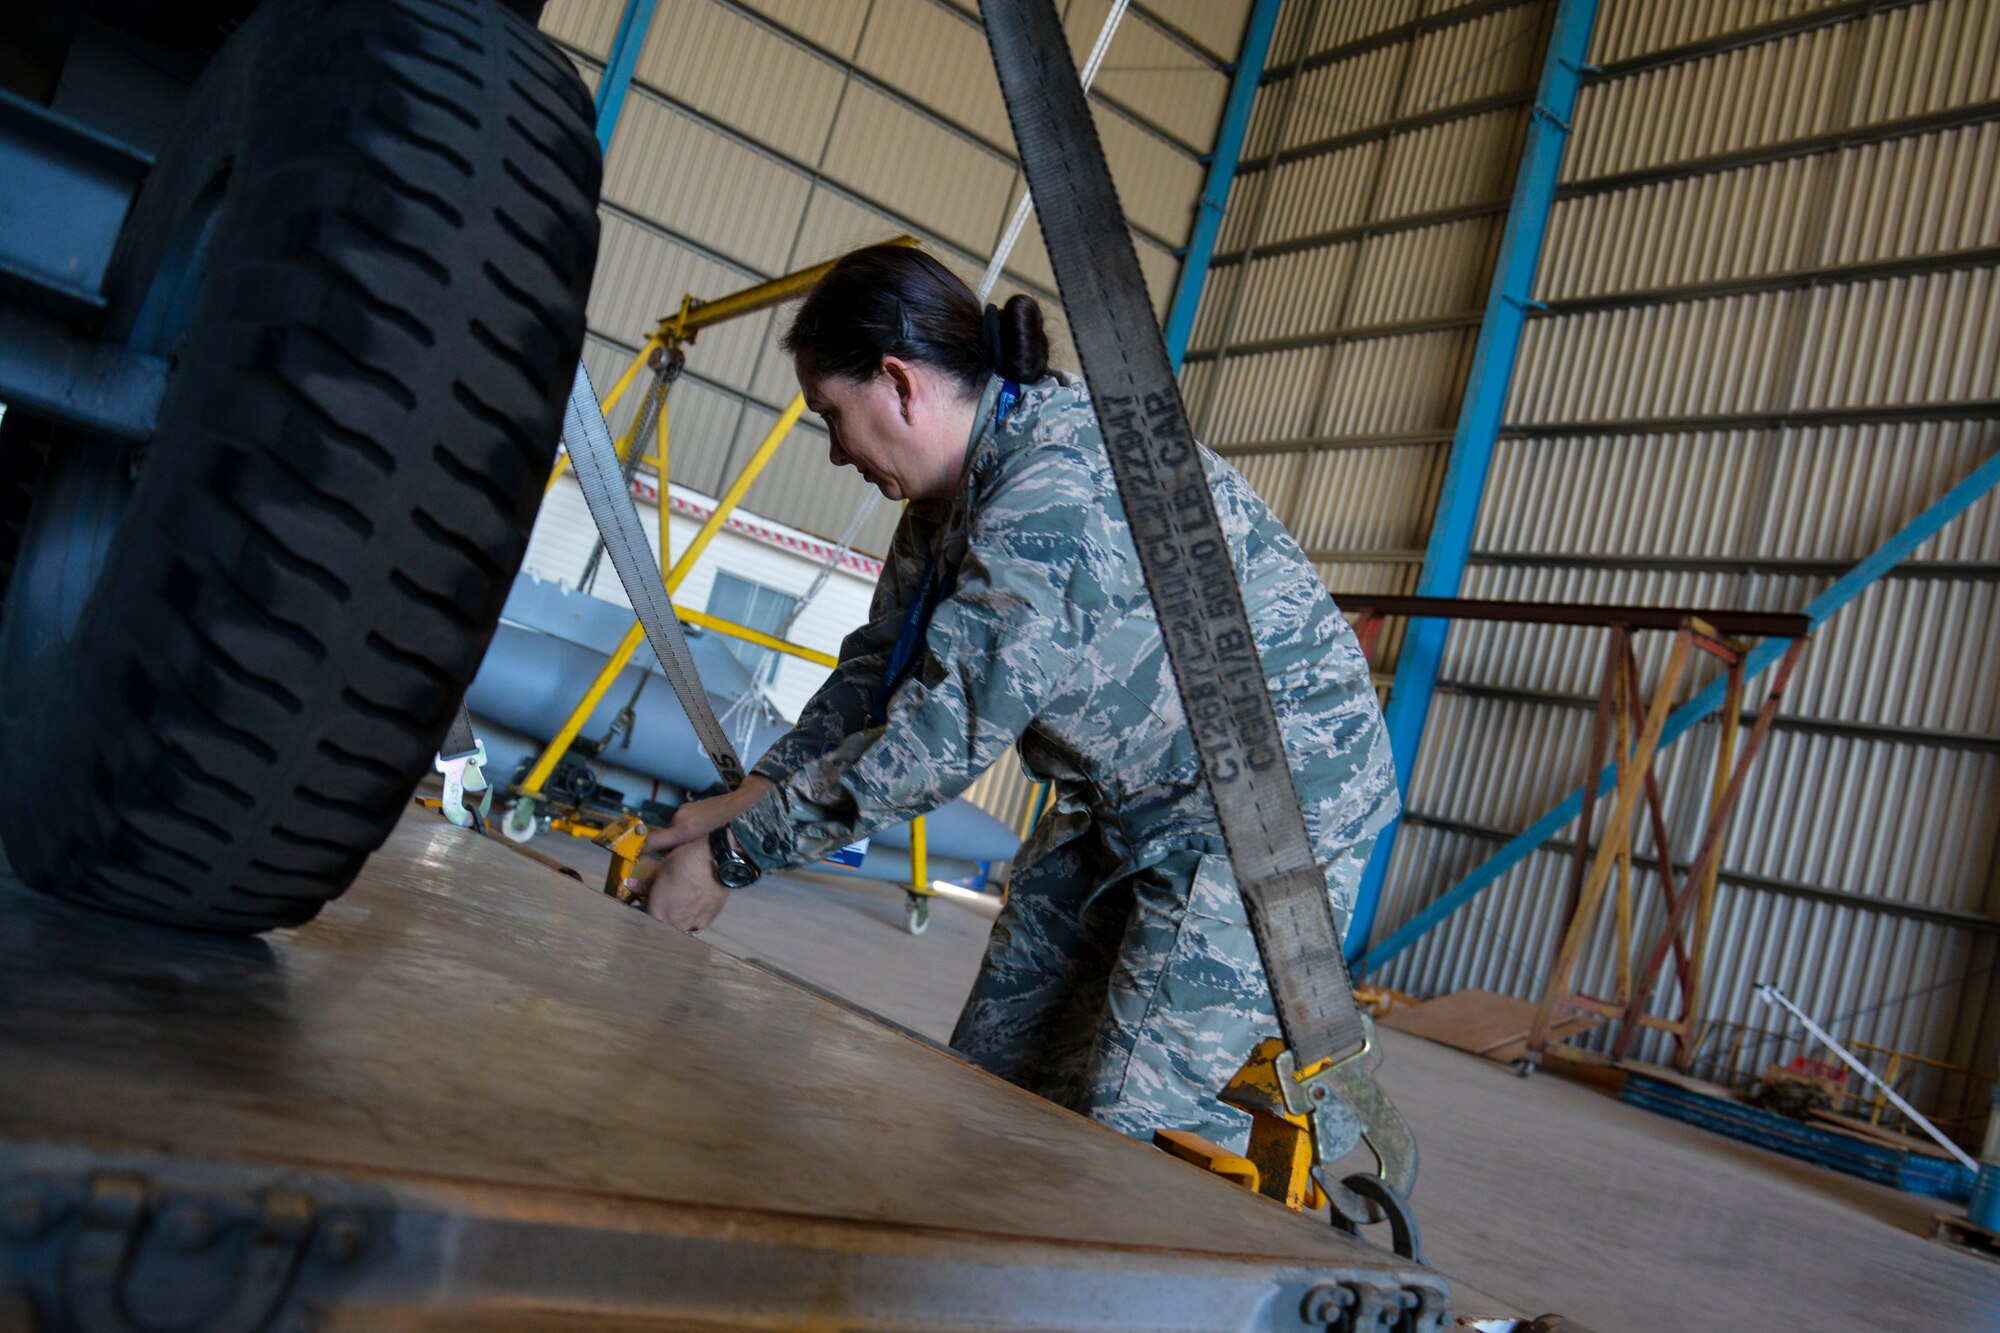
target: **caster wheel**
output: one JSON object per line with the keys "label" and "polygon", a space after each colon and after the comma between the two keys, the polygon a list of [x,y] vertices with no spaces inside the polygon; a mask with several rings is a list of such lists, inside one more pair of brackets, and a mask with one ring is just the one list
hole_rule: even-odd
{"label": "caster wheel", "polygon": [[904,918],[905,927],[909,934],[916,936],[923,934],[928,926],[930,918],[930,897],[911,893],[906,904]]}
{"label": "caster wheel", "polygon": [[1525,1079],[1534,1074],[1537,1068],[1536,1063],[1530,1059],[1518,1058],[1511,1062],[1511,1067],[1518,1076]]}
{"label": "caster wheel", "polygon": [[540,830],[540,822],[537,817],[535,803],[531,798],[521,797],[511,806],[501,828],[503,835],[508,839],[517,843],[528,843]]}

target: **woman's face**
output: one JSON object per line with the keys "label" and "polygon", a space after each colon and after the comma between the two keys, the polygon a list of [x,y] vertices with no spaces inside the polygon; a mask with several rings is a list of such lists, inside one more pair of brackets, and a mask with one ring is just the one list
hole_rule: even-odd
{"label": "woman's face", "polygon": [[808,407],[820,416],[828,429],[830,461],[836,466],[852,466],[889,500],[945,498],[956,492],[974,404],[964,404],[948,381],[929,368],[889,357],[874,378],[858,383],[836,375],[817,380],[799,377]]}

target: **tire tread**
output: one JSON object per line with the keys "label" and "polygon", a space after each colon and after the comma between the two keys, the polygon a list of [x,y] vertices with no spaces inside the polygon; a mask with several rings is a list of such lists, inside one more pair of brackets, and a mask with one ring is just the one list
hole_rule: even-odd
{"label": "tire tread", "polygon": [[[117,912],[237,934],[304,923],[342,890],[403,813],[490,639],[541,497],[583,333],[583,306],[596,256],[599,160],[589,96],[571,64],[501,0],[267,0],[225,47],[195,91],[189,123],[237,125],[221,247],[187,344],[203,350],[170,380],[161,420],[183,425],[173,463],[149,456],[94,604],[77,631],[93,655],[69,693],[107,716],[90,723],[69,783],[75,819],[0,814],[10,858],[31,883]],[[11,564],[20,478],[0,475],[0,580]],[[4,771],[19,782],[29,746],[8,743]],[[174,185],[163,154],[157,211],[167,210]]]}

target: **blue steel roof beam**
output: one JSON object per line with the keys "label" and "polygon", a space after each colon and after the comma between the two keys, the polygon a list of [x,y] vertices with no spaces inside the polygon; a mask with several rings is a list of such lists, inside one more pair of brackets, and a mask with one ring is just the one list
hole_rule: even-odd
{"label": "blue steel roof beam", "polygon": [[1197,215],[1164,329],[1169,357],[1176,371],[1180,369],[1233,183],[1259,83],[1275,27],[1280,0],[1256,0],[1248,18],[1240,58],[1234,70],[1215,149],[1209,160],[1207,175],[1198,202]]}
{"label": "blue steel roof beam", "polygon": [[652,17],[656,0],[627,0],[597,91],[595,102],[597,135],[602,152],[608,152]]}
{"label": "blue steel roof beam", "polygon": [[[1560,0],[1550,34],[1508,217],[1437,505],[1417,596],[1456,596],[1460,587],[1516,361],[1577,99],[1587,70],[1587,52],[1598,9],[1596,0]],[[1405,799],[1436,682],[1448,624],[1436,619],[1412,620],[1401,653],[1386,715],[1400,791]],[[1397,828],[1392,823],[1379,838],[1356,895],[1348,937],[1348,953],[1358,957],[1370,939]]]}

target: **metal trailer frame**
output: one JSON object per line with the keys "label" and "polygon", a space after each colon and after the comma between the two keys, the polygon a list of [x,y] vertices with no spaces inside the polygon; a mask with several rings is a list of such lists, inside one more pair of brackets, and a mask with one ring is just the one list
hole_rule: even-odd
{"label": "metal trailer frame", "polygon": [[80,332],[103,312],[107,301],[101,289],[126,217],[153,160],[148,155],[67,117],[0,90],[0,167],[13,198],[27,203],[6,209],[0,244],[0,401],[38,415],[134,441],[149,438],[168,376],[165,360]]}

